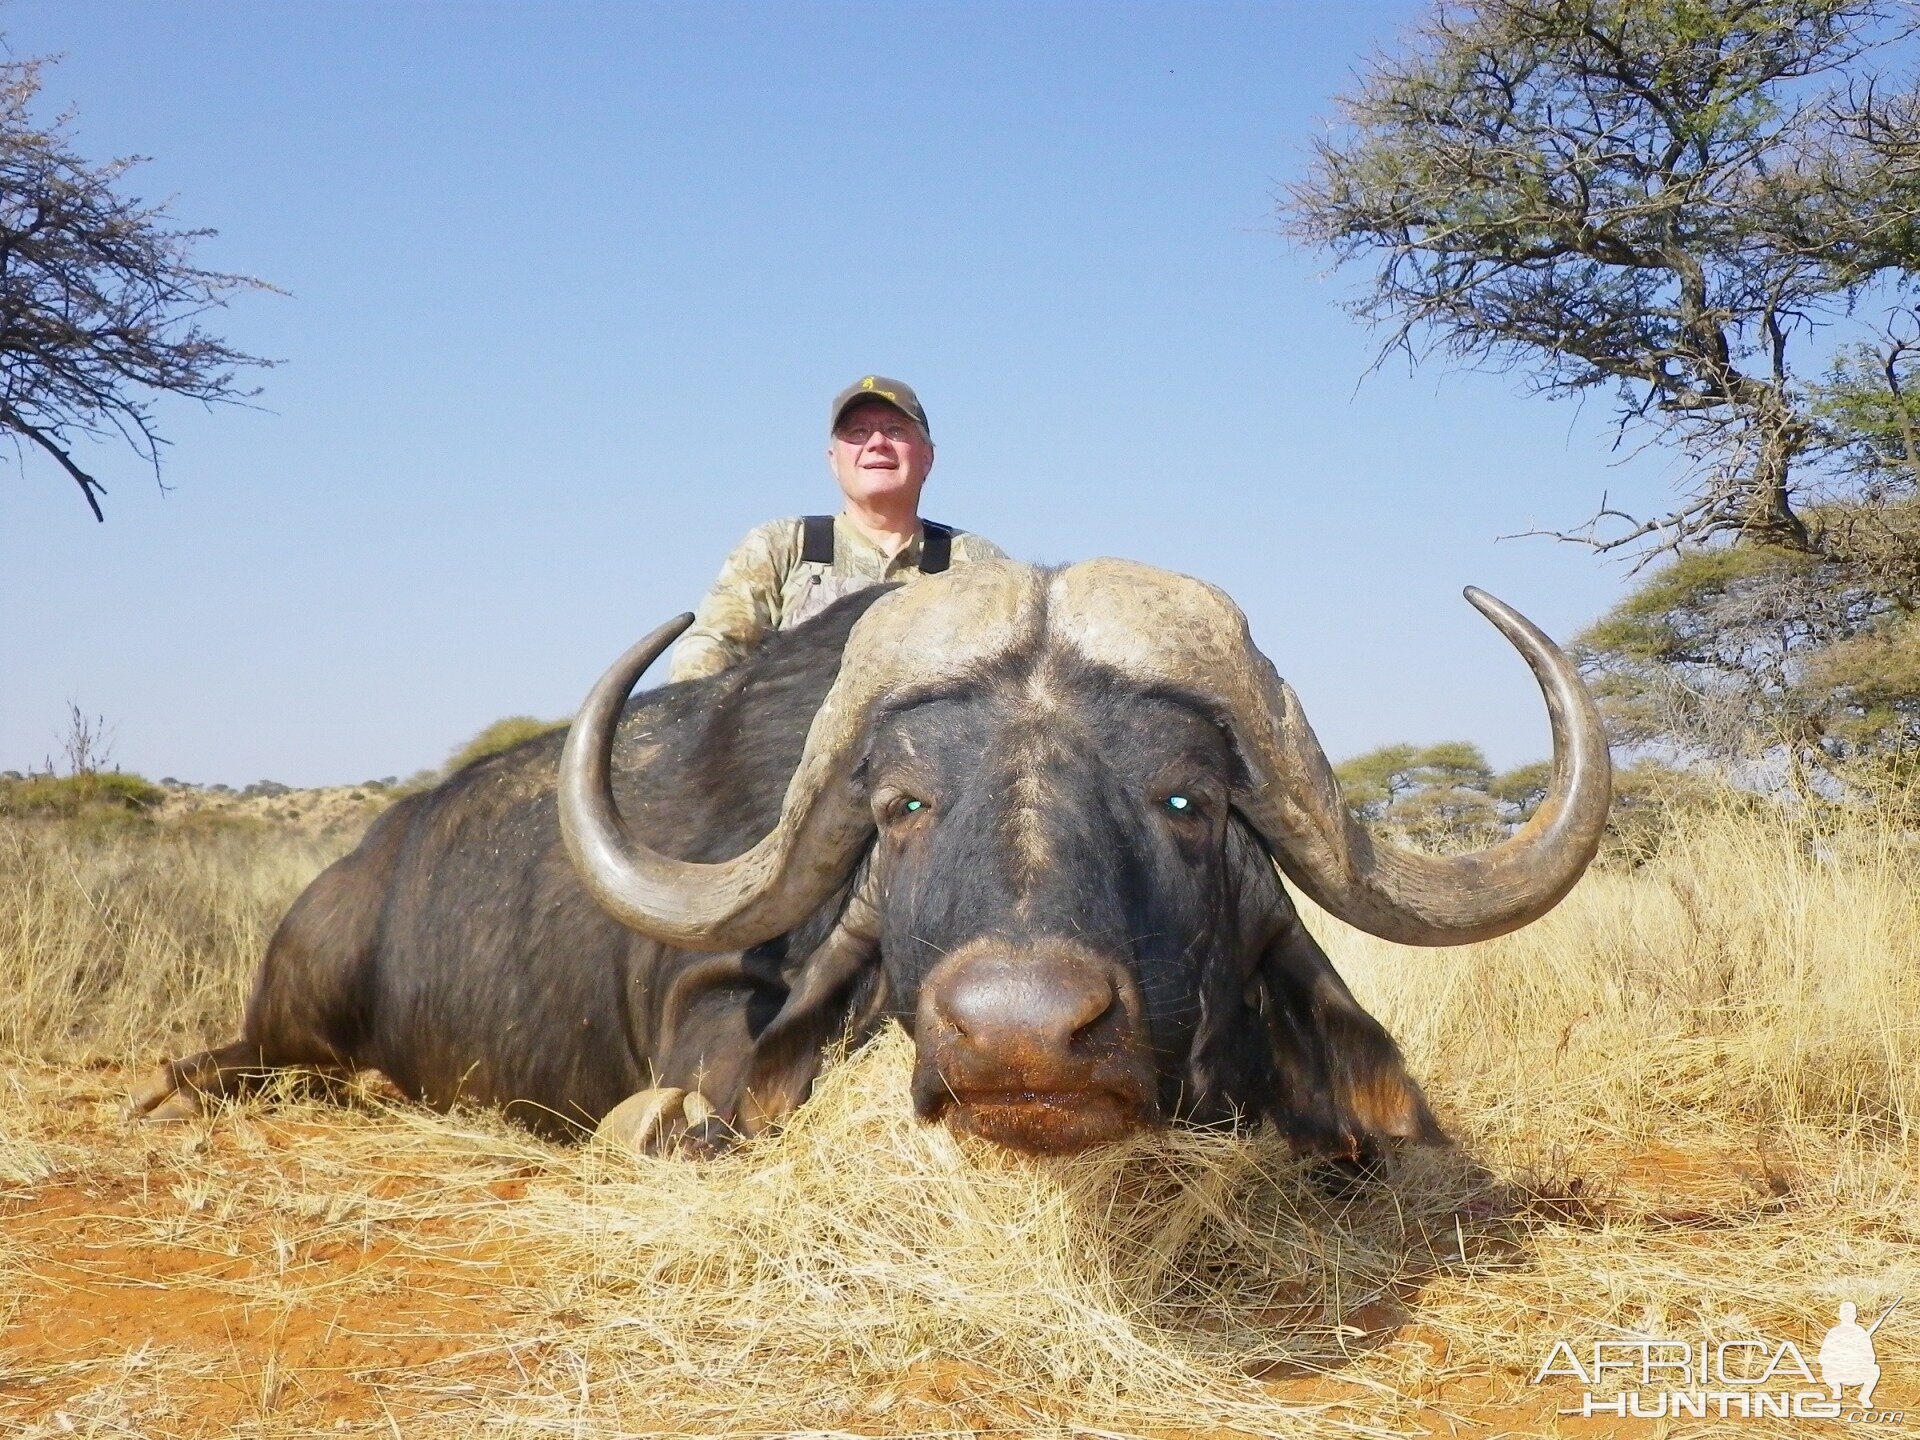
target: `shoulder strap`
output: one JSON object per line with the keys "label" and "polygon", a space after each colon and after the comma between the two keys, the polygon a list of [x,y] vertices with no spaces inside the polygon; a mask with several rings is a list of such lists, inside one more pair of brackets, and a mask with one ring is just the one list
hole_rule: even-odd
{"label": "shoulder strap", "polygon": [[938,574],[948,569],[951,557],[951,544],[955,532],[950,526],[926,520],[923,524],[924,533],[919,568],[923,574]]}
{"label": "shoulder strap", "polygon": [[834,538],[834,518],[829,515],[811,515],[803,518],[803,540],[801,560],[808,563],[833,564],[835,551]]}

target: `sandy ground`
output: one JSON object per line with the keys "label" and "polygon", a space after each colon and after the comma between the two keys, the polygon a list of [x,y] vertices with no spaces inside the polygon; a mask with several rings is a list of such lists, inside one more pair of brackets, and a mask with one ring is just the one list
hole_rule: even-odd
{"label": "sandy ground", "polygon": [[[544,1186],[579,1188],[577,1154],[517,1138],[488,1122],[423,1121],[374,1098],[350,1105],[253,1106],[187,1126],[126,1127],[118,1110],[132,1077],[116,1069],[69,1070],[17,1064],[0,1070],[0,1102],[27,1121],[0,1134],[0,1433],[164,1437],[549,1433],[567,1409],[566,1375],[587,1373],[598,1331],[584,1322],[583,1276],[561,1276],[514,1244],[512,1218]],[[1505,1368],[1454,1355],[1446,1329],[1423,1322],[1420,1286],[1368,1303],[1343,1317],[1358,1364],[1309,1374],[1281,1363],[1256,1376],[1275,1400],[1373,1435],[1648,1435],[1761,1432],[1557,1416],[1562,1397]],[[1793,1205],[1794,1177],[1752,1159],[1656,1149],[1587,1157],[1583,1173],[1493,1216],[1484,1203],[1460,1215],[1460,1240],[1487,1274],[1524,1254],[1530,1225],[1599,1233],[1621,1216],[1711,1249],[1718,1231],[1775,1217]],[[996,1379],[963,1362],[930,1359],[872,1386],[863,1409],[830,1434],[1099,1433],[1033,1396],[1030,1430],[1007,1431],[1004,1416],[1021,1401],[998,1392],[979,1405]],[[724,1434],[708,1419],[627,1412],[614,1430],[581,1422],[566,1434]],[[1382,1376],[1407,1387],[1382,1424]],[[1152,1434],[1266,1433],[1206,1429]]]}
{"label": "sandy ground", "polygon": [[[1327,923],[1343,968],[1410,1051],[1460,1148],[1409,1152],[1364,1186],[1334,1187],[1269,1138],[1163,1132],[1088,1158],[1029,1163],[918,1124],[906,1102],[911,1042],[888,1034],[824,1074],[815,1095],[779,1134],[702,1164],[547,1146],[486,1115],[431,1116],[371,1084],[328,1102],[283,1093],[182,1125],[128,1127],[120,1108],[159,1046],[227,1036],[266,936],[298,890],[390,794],[344,787],[275,797],[183,796],[212,822],[65,831],[23,822],[0,828],[8,905],[0,908],[0,1175],[0,1437],[621,1436],[635,1435],[1404,1436],[1739,1436],[1910,1434],[1920,1425],[1920,1268],[1915,871],[1907,845],[1881,835],[1842,863],[1756,824],[1701,831],[1644,871],[1594,874],[1554,915],[1515,937],[1407,962]],[[1879,1335],[1885,1421],[1647,1420],[1567,1417],[1581,1386],[1537,1375],[1553,1338],[1780,1336],[1813,1358],[1842,1301],[1876,1317],[1908,1297]]]}

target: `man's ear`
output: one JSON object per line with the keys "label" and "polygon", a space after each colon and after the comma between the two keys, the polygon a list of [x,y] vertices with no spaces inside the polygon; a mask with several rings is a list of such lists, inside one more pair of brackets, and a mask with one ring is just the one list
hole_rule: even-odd
{"label": "man's ear", "polygon": [[856,882],[844,911],[824,941],[809,954],[792,980],[786,1002],[755,1039],[742,1077],[736,1127],[744,1134],[755,1135],[784,1119],[808,1097],[828,1047],[843,1035],[865,1029],[886,1006],[886,984],[880,969],[880,919],[877,882],[870,867]]}

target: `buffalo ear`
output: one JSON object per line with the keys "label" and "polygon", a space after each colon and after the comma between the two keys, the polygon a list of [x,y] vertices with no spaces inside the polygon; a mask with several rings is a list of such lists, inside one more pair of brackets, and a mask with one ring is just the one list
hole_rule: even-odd
{"label": "buffalo ear", "polygon": [[[1383,1026],[1358,1003],[1328,958],[1289,906],[1287,915],[1258,956],[1257,976],[1275,1049],[1275,1106],[1300,1110],[1310,1129],[1319,1129],[1321,1095],[1331,1104],[1331,1117],[1340,1137],[1339,1149],[1359,1158],[1396,1142],[1449,1143],[1397,1046]],[[1310,1096],[1294,1090],[1291,1108],[1288,1087],[1303,1083],[1311,1087]]]}
{"label": "buffalo ear", "polygon": [[808,1097],[828,1048],[843,1035],[858,1034],[871,1025],[886,1005],[886,981],[880,968],[879,917],[869,884],[858,885],[834,928],[801,965],[782,1006],[754,1040],[742,1075],[737,1126],[744,1135],[757,1135],[785,1118]]}
{"label": "buffalo ear", "polygon": [[1297,920],[1264,844],[1237,816],[1228,827],[1221,898],[1216,911],[1224,928],[1215,936],[1198,987],[1199,1015],[1186,1065],[1181,1117],[1204,1125],[1270,1118],[1298,1149],[1334,1152],[1343,1144],[1325,1076],[1322,1048],[1314,1043],[1309,1018],[1266,980],[1267,952]]}

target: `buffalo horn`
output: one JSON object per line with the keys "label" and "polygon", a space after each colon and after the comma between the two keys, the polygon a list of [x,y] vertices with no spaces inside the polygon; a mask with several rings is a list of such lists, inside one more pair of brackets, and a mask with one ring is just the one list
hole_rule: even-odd
{"label": "buffalo horn", "polygon": [[717,863],[687,862],[662,855],[637,839],[618,812],[611,789],[612,750],[623,703],[640,676],[692,619],[681,615],[647,636],[611,667],[591,691],[567,737],[560,764],[559,805],[562,833],[576,869],[599,904],[628,926],[655,940],[688,949],[723,951],[755,945],[794,928],[842,884],[873,836],[874,820],[853,774],[869,715],[877,703],[891,696],[928,693],[1035,632],[1039,600],[1033,570],[1010,562],[983,562],[923,579],[877,600],[851,630],[835,681],[815,716],[775,828],[743,855]]}
{"label": "buffalo horn", "polygon": [[1253,782],[1233,803],[1263,836],[1283,871],[1322,907],[1365,932],[1407,945],[1455,945],[1489,938],[1523,926],[1551,909],[1573,887],[1597,851],[1610,803],[1611,771],[1604,731],[1596,707],[1569,658],[1513,608],[1473,587],[1464,594],[1521,653],[1535,674],[1548,708],[1554,755],[1551,788],[1533,817],[1518,833],[1488,851],[1434,856],[1376,841],[1348,810],[1328,762],[1292,691],[1251,641],[1244,616],[1223,593],[1199,581],[1123,561],[1101,560],[1063,570],[1053,581],[1051,616],[1063,637],[1089,657],[1157,687],[1172,684],[1217,709],[1230,725]]}

